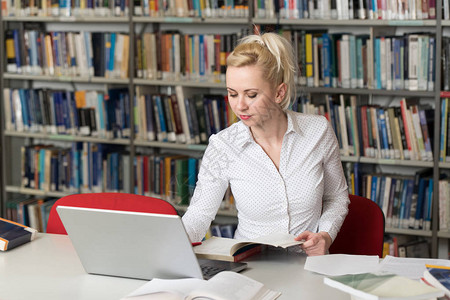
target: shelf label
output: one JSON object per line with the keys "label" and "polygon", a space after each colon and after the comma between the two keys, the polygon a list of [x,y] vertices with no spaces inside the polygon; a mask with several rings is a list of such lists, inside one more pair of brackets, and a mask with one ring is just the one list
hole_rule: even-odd
{"label": "shelf label", "polygon": [[50,140],[51,139],[67,141],[74,141],[74,137],[70,135],[49,135]]}
{"label": "shelf label", "polygon": [[393,26],[423,26],[424,24],[425,23],[421,20],[390,20],[392,21],[388,21],[388,25]]}
{"label": "shelf label", "polygon": [[193,18],[181,17],[164,17],[164,21],[174,23],[193,23]]}

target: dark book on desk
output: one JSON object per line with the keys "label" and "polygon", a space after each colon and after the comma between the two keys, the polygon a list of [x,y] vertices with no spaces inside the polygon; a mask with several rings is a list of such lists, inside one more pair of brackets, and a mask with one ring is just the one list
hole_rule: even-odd
{"label": "dark book on desk", "polygon": [[261,283],[244,275],[228,271],[222,271],[208,280],[204,280],[196,278],[172,279],[163,279],[155,278],[122,299],[122,300],[143,299],[178,299],[183,300],[200,299],[223,300],[273,300],[278,298],[282,293],[275,291],[268,288]]}
{"label": "dark book on desk", "polygon": [[302,244],[302,242],[294,240],[295,236],[287,233],[272,233],[272,234],[264,236],[251,240],[239,240],[235,239],[218,237],[214,236],[204,241],[201,245],[194,247],[194,252],[198,258],[221,260],[228,261],[237,262],[242,260],[261,251],[262,245],[285,248]]}
{"label": "dark book on desk", "polygon": [[450,299],[450,266],[430,265],[427,264],[424,273],[423,278],[425,279],[426,283],[432,286],[441,290],[445,293],[447,299]]}
{"label": "dark book on desk", "polygon": [[33,240],[36,234],[37,230],[12,221],[6,219],[0,218],[0,251],[6,251],[14,248],[30,241]]}

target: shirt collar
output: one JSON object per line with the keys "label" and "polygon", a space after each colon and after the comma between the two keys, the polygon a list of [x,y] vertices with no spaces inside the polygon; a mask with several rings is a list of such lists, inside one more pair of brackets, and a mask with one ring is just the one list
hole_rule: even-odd
{"label": "shirt collar", "polygon": [[285,134],[287,134],[291,132],[296,132],[296,133],[301,135],[302,133],[302,132],[299,126],[298,122],[295,121],[297,120],[296,115],[298,114],[290,110],[286,110],[287,117],[288,123],[287,129]]}

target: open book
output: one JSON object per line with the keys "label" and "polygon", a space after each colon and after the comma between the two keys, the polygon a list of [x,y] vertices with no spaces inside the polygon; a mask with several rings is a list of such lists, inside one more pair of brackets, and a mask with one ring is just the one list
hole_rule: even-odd
{"label": "open book", "polygon": [[446,266],[434,265],[430,265],[426,264],[426,269],[424,272],[424,281],[430,285],[442,290],[445,293],[446,297],[450,299],[450,267]]}
{"label": "open book", "polygon": [[225,271],[217,274],[208,281],[194,278],[178,279],[153,279],[121,300],[149,300],[153,299],[164,300],[182,300],[199,299],[222,300],[256,300],[260,299],[269,300],[275,299],[279,297],[281,293],[269,289],[259,282],[240,274],[233,272]]}
{"label": "open book", "polygon": [[435,299],[444,295],[444,292],[415,280],[393,274],[386,274],[364,273],[362,274],[357,274],[328,277],[324,277],[324,283],[352,295],[352,299],[383,300],[403,299],[414,300],[426,300]]}
{"label": "open book", "polygon": [[261,250],[258,246],[265,245],[286,248],[288,247],[302,244],[303,242],[294,240],[295,236],[287,233],[273,233],[251,240],[241,240],[226,238],[212,237],[204,241],[201,245],[194,247],[194,251],[198,258],[214,259],[219,260],[232,261],[237,262]]}

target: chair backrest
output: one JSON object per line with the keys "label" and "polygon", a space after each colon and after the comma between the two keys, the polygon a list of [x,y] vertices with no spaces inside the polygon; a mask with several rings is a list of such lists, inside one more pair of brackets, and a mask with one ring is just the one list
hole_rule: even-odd
{"label": "chair backrest", "polygon": [[330,254],[338,254],[371,255],[377,255],[382,258],[385,226],[385,221],[383,212],[377,204],[371,200],[360,196],[353,195],[349,195],[350,200],[349,211],[339,232],[329,250]]}
{"label": "chair backrest", "polygon": [[141,212],[167,214],[177,215],[176,209],[169,203],[161,199],[146,196],[123,193],[88,193],[84,194],[74,194],[63,197],[56,201],[51,210],[47,226],[47,233],[66,234],[67,233],[55,208],[60,205],[67,206],[91,208]]}

